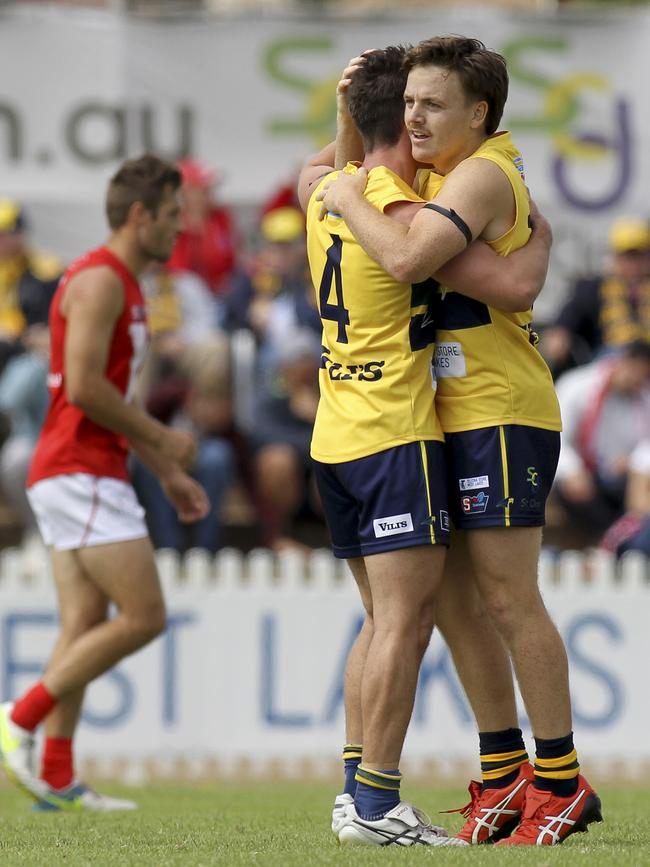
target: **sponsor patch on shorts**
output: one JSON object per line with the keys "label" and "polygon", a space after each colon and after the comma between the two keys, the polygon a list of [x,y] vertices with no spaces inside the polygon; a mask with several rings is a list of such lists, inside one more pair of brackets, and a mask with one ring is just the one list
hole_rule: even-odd
{"label": "sponsor patch on shorts", "polygon": [[413,532],[413,526],[411,513],[400,514],[376,519],[373,520],[373,527],[376,539],[377,538],[410,532]]}
{"label": "sponsor patch on shorts", "polygon": [[478,494],[470,495],[461,498],[461,505],[462,509],[465,514],[478,514],[483,513],[486,511],[489,500],[489,496],[484,491],[480,491]]}
{"label": "sponsor patch on shorts", "polygon": [[445,510],[440,510],[440,530],[448,532],[450,528],[449,513]]}
{"label": "sponsor patch on shorts", "polygon": [[468,478],[459,478],[459,489],[463,491],[489,487],[489,475],[484,475]]}

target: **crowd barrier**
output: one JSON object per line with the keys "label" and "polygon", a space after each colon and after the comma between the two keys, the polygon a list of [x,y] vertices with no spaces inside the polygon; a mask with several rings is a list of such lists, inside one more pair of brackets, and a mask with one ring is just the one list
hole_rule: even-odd
{"label": "crowd barrier", "polygon": [[[347,652],[362,621],[361,607],[347,567],[324,550],[276,555],[262,549],[247,553],[225,548],[213,558],[200,551],[189,551],[182,560],[174,551],[159,551],[157,557],[168,603],[169,625],[166,634],[90,686],[78,741],[80,761],[93,776],[114,776],[137,782],[154,778],[327,777],[339,771],[343,734],[342,676]],[[617,562],[605,554],[543,552],[539,579],[547,605],[565,639],[570,662],[576,742],[584,765],[598,776],[644,779],[650,767],[650,745],[647,740],[648,696],[645,667],[650,656],[648,563],[643,556],[630,555]],[[44,549],[33,540],[23,548],[0,551],[0,699],[16,696],[39,676],[56,634],[55,600]],[[404,770],[444,779],[476,771],[477,738],[470,712],[443,641],[436,632],[423,662],[415,709],[405,748]],[[524,732],[530,735],[522,709]]]}

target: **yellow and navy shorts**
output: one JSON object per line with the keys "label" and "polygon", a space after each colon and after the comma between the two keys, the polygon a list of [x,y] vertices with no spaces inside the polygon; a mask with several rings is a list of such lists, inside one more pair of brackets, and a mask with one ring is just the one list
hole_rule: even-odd
{"label": "yellow and navy shorts", "polygon": [[504,425],[446,434],[447,468],[449,483],[449,505],[454,527],[460,529],[509,526],[543,526],[545,522],[545,505],[556,471],[560,447],[560,432],[520,425]]}
{"label": "yellow and navy shorts", "polygon": [[447,484],[444,443],[435,441],[420,441],[397,446],[359,459],[333,464],[314,461],[316,479],[332,541],[333,554],[340,558],[352,558],[421,545],[449,545],[449,516],[447,504]]}

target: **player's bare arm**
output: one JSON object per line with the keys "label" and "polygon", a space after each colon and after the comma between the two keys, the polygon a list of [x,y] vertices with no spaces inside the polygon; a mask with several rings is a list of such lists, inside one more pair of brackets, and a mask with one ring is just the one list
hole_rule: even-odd
{"label": "player's bare arm", "polygon": [[[166,497],[173,505],[181,522],[188,523],[200,520],[206,516],[210,507],[209,501],[206,493],[202,486],[193,478],[187,474],[179,463],[161,457],[160,450],[152,448],[141,441],[129,440],[129,444],[134,453],[156,474]],[[185,432],[179,431],[172,431],[176,433],[183,434],[190,439],[190,445],[194,450],[194,442],[191,436]]]}
{"label": "player's bare arm", "polygon": [[175,436],[176,432],[169,429],[134,405],[126,403],[121,393],[105,375],[112,337],[115,325],[122,312],[124,297],[121,281],[111,269],[100,267],[86,270],[70,281],[62,300],[61,311],[67,322],[64,352],[66,372],[64,386],[69,401],[80,409],[92,420],[103,427],[159,450],[169,460],[176,461],[184,465],[194,459],[194,452],[189,450],[186,439]]}
{"label": "player's bare arm", "polygon": [[342,76],[337,85],[336,95],[337,115],[337,127],[335,161],[335,168],[341,169],[350,161],[357,161],[362,162],[364,158],[364,147],[361,137],[349,111],[347,99],[347,92],[355,72],[363,62],[363,56],[374,49],[370,49],[359,56],[352,58],[343,72]]}
{"label": "player's bare arm", "polygon": [[[401,282],[419,282],[434,274],[448,261],[466,248],[469,239],[456,222],[443,214],[427,208],[421,209],[408,228],[395,222],[368,203],[363,195],[367,181],[367,171],[361,169],[353,175],[340,176],[316,195],[326,210],[341,214],[364,250],[389,273]],[[434,203],[459,216],[473,238],[484,236],[488,240],[506,231],[514,220],[514,197],[507,178],[497,166],[484,159],[465,160],[450,173],[440,194]]]}
{"label": "player's bare arm", "polygon": [[435,278],[455,291],[505,312],[524,312],[530,309],[543,287],[547,274],[552,238],[550,223],[537,210],[533,222],[533,231],[527,244],[505,257],[497,254],[483,241],[474,241],[468,249],[448,262],[436,273]]}
{"label": "player's bare arm", "polygon": [[302,209],[306,212],[311,195],[322,178],[334,170],[335,142],[331,142],[320,151],[311,156],[304,164],[299,177],[297,189],[298,198]]}

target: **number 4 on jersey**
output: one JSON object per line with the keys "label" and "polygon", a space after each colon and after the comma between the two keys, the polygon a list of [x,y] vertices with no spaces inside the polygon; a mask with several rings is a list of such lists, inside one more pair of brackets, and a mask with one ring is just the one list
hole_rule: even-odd
{"label": "number 4 on jersey", "polygon": [[[320,314],[322,319],[337,322],[338,326],[337,342],[348,343],[346,328],[350,323],[349,310],[345,308],[343,296],[341,268],[342,244],[341,238],[336,235],[330,235],[333,242],[332,246],[327,250],[327,259],[320,284],[319,293]],[[328,299],[330,295],[333,279],[335,284],[336,304],[329,303]]]}

